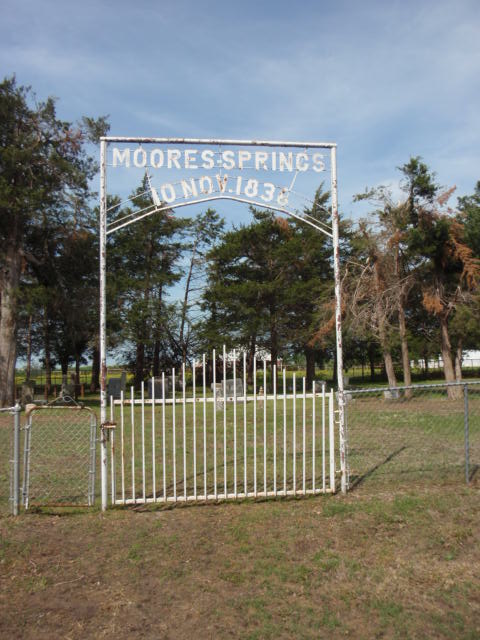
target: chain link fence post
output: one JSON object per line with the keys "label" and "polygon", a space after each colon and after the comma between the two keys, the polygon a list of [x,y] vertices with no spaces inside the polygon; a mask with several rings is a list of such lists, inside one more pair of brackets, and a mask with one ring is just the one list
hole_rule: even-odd
{"label": "chain link fence post", "polygon": [[19,510],[19,498],[20,476],[20,420],[21,406],[17,403],[13,409],[14,421],[13,446],[13,466],[12,471],[13,475],[12,490],[13,488],[12,503],[12,514],[17,517]]}
{"label": "chain link fence post", "polygon": [[464,428],[465,450],[465,479],[467,485],[469,482],[469,413],[468,390],[468,386],[466,383],[464,386]]}

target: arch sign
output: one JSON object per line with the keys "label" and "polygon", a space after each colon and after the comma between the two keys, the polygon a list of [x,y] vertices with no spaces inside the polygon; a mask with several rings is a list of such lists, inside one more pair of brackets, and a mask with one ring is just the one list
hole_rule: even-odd
{"label": "arch sign", "polygon": [[[107,453],[106,338],[106,246],[107,236],[155,213],[175,210],[184,207],[202,207],[206,203],[218,200],[223,201],[224,207],[233,207],[233,202],[278,212],[301,221],[332,239],[335,286],[337,367],[339,410],[339,431],[342,492],[347,490],[345,441],[339,250],[336,162],[336,144],[325,142],[303,142],[169,138],[103,137],[101,141],[100,158],[101,179],[100,184],[100,316],[102,463],[102,509],[107,506]],[[329,182],[330,200],[328,216],[316,216],[314,195],[319,185]],[[119,213],[119,205],[107,208],[107,166],[109,171],[108,182],[112,184],[112,190],[128,205],[124,213]],[[142,193],[133,191],[141,184],[146,187]],[[141,197],[142,204],[134,202]]]}

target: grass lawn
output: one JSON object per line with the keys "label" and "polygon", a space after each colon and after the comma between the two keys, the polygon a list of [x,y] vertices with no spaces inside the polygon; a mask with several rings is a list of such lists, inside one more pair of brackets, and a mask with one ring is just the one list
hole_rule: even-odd
{"label": "grass lawn", "polygon": [[114,509],[104,514],[97,511],[77,511],[23,515],[16,519],[6,517],[0,520],[0,637],[11,638],[301,638],[480,638],[480,499],[478,478],[467,488],[461,484],[402,486],[381,493],[366,482],[347,496],[323,496],[293,500],[232,503],[194,507]]}
{"label": "grass lawn", "polygon": [[[172,638],[258,638],[429,638],[480,639],[480,479],[479,464],[480,400],[472,394],[470,406],[472,480],[468,487],[463,482],[463,401],[448,401],[434,393],[424,392],[409,402],[385,402],[382,396],[353,400],[348,409],[352,480],[362,479],[347,496],[340,495],[186,506],[137,505],[132,508],[112,508],[103,514],[97,509],[46,509],[11,518],[0,508],[0,638]],[[146,414],[146,473],[150,478],[151,422]],[[141,481],[142,457],[137,439],[135,453],[137,483]],[[220,444],[223,430],[223,413],[217,415]],[[132,437],[128,419],[125,423],[126,448]],[[136,440],[139,435],[139,407],[135,408]],[[263,431],[258,436],[260,471]],[[271,449],[271,424],[268,418],[268,453]],[[182,421],[180,412],[178,436],[182,438]],[[178,456],[180,477],[183,473],[182,459]],[[259,425],[263,430],[263,413],[259,413]],[[207,436],[211,448],[211,426]]]}

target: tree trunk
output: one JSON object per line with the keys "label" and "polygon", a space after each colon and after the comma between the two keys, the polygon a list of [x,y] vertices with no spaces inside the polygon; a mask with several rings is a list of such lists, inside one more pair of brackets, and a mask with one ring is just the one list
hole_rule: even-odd
{"label": "tree trunk", "polygon": [[313,348],[308,346],[304,346],[304,352],[306,360],[306,383],[307,389],[310,389],[315,378],[315,352]]}
{"label": "tree trunk", "polygon": [[397,387],[397,381],[394,369],[393,361],[391,353],[388,349],[383,349],[383,355],[385,367],[385,371],[387,376],[388,382],[389,387]]}
{"label": "tree trunk", "polygon": [[75,355],[75,384],[78,385],[80,384],[80,356],[77,352]]}
{"label": "tree trunk", "polygon": [[134,383],[136,389],[139,389],[144,378],[145,372],[145,341],[148,335],[148,324],[149,322],[147,312],[151,291],[150,286],[151,273],[152,269],[153,243],[151,236],[150,238],[148,252],[146,258],[146,265],[145,282],[143,296],[144,305],[142,309],[141,328],[137,339],[136,348],[136,357]]}
{"label": "tree trunk", "polygon": [[370,342],[368,348],[368,356],[370,371],[370,379],[373,383],[375,380],[375,346],[373,342]]}
{"label": "tree trunk", "polygon": [[462,362],[463,356],[462,341],[463,340],[459,339],[457,345],[455,360],[455,367],[456,381],[462,381]]}
{"label": "tree trunk", "polygon": [[195,262],[198,237],[196,237],[194,242],[185,286],[184,297],[182,304],[179,337],[179,341],[182,352],[182,362],[186,365],[187,349],[187,342],[185,339],[185,327],[187,319],[188,304],[190,291],[191,281]]}
{"label": "tree trunk", "polygon": [[[442,315],[439,319],[440,320],[441,336],[441,351],[442,355],[445,381],[451,383],[455,382],[455,373],[451,353],[451,345],[448,330],[448,321],[446,316]],[[448,397],[452,399],[459,399],[462,395],[462,389],[459,387],[448,387],[447,389]]]}
{"label": "tree trunk", "polygon": [[78,393],[80,385],[80,358],[81,358],[80,354],[76,353],[75,356],[75,376],[74,395],[74,399],[77,400],[78,398]]}
{"label": "tree trunk", "polygon": [[[272,388],[273,390],[274,371],[274,367],[276,367],[278,359],[279,343],[279,339],[276,309],[276,304],[274,303],[270,305],[269,313],[270,311],[270,358],[271,380]],[[265,395],[267,392],[267,379],[264,382],[264,387]]]}
{"label": "tree trunk", "polygon": [[253,362],[256,351],[256,335],[250,336],[250,344],[247,356],[247,385],[253,385]]}
{"label": "tree trunk", "polygon": [[26,381],[30,380],[31,372],[32,348],[32,316],[30,313],[28,321],[27,340],[26,364]]}
{"label": "tree trunk", "polygon": [[153,356],[152,369],[152,375],[157,378],[160,374],[160,342],[157,338],[154,342]]}
{"label": "tree trunk", "polygon": [[428,362],[429,356],[428,349],[424,348],[422,352],[423,364],[424,373],[423,374],[425,380],[427,380],[429,371],[428,368]]}
{"label": "tree trunk", "polygon": [[336,384],[338,380],[337,371],[337,351],[338,350],[334,349],[333,369],[332,376],[332,384],[334,385]]}
{"label": "tree trunk", "polygon": [[397,381],[394,369],[393,361],[390,349],[388,345],[387,333],[384,322],[379,322],[379,336],[383,354],[384,365],[389,387],[397,387]]}
{"label": "tree trunk", "polygon": [[99,381],[100,377],[100,354],[98,340],[92,350],[92,362],[91,377],[90,390],[93,394],[98,389],[100,385]]}
{"label": "tree trunk", "polygon": [[51,393],[52,383],[51,353],[50,348],[50,334],[48,318],[48,310],[47,305],[44,305],[43,328],[44,349],[45,371],[45,382],[47,390],[47,396]]}
{"label": "tree trunk", "polygon": [[141,386],[144,376],[145,349],[144,340],[139,340],[136,345],[136,354],[135,369],[134,384],[137,391]]}
{"label": "tree trunk", "polygon": [[[398,311],[399,331],[401,343],[402,362],[403,374],[403,381],[406,386],[410,386],[412,382],[411,375],[409,352],[407,338],[406,324],[404,306],[403,296],[402,294],[398,307]],[[406,398],[410,398],[412,395],[412,390],[406,390],[404,393]]]}
{"label": "tree trunk", "polygon": [[[275,345],[271,350],[270,372],[271,374],[271,390],[273,394],[274,374],[274,370],[278,376],[277,366],[278,362],[278,349]],[[267,392],[268,382],[268,378],[264,382],[265,393]],[[279,380],[275,379],[275,385],[279,386],[278,385],[278,381]]]}
{"label": "tree trunk", "polygon": [[160,376],[160,354],[161,342],[160,338],[162,334],[161,326],[162,320],[162,315],[161,311],[162,307],[163,287],[160,286],[157,293],[156,300],[156,313],[153,351],[152,374],[155,377]]}
{"label": "tree trunk", "polygon": [[13,406],[15,401],[15,377],[16,355],[17,309],[17,296],[21,271],[21,257],[17,248],[17,243],[12,240],[7,243],[3,269],[1,274],[0,305],[0,407]]}

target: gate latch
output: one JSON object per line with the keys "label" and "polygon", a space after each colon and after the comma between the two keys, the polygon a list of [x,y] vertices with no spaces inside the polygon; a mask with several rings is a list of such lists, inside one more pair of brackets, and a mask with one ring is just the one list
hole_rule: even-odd
{"label": "gate latch", "polygon": [[110,434],[111,432],[112,434],[116,427],[116,422],[108,421],[105,422],[101,424],[101,429],[102,437],[103,441],[109,441],[110,439]]}
{"label": "gate latch", "polygon": [[113,430],[116,428],[117,422],[107,421],[101,424],[101,428],[107,430]]}

